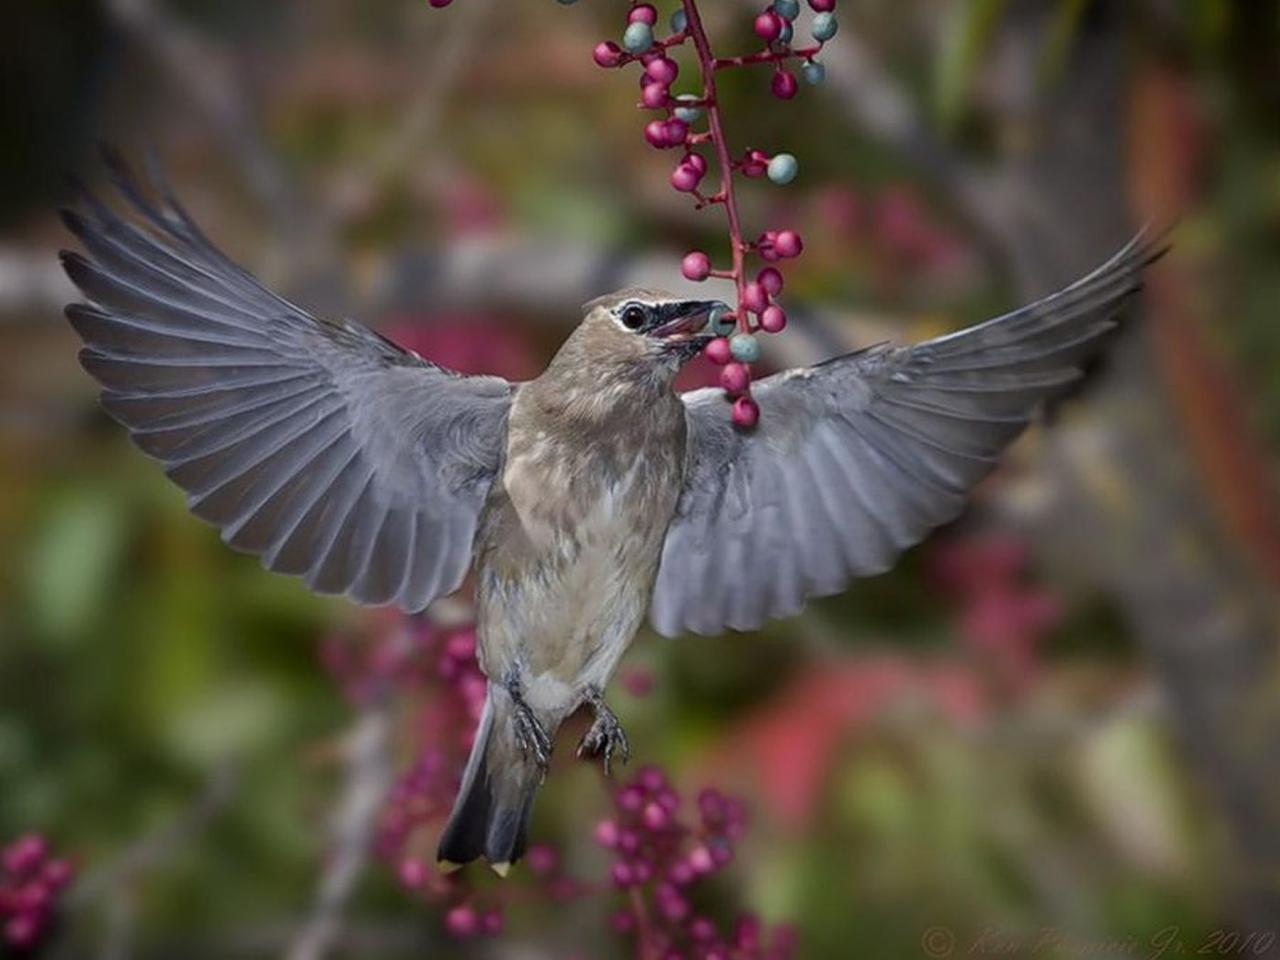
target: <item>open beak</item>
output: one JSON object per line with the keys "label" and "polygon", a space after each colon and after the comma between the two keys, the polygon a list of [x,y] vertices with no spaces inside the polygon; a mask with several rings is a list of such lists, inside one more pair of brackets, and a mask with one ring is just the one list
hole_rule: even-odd
{"label": "open beak", "polygon": [[677,338],[684,339],[695,335],[706,326],[710,314],[716,307],[728,311],[728,306],[723,301],[715,300],[700,301],[691,300],[674,302],[661,306],[658,324],[648,332],[651,336],[664,339]]}

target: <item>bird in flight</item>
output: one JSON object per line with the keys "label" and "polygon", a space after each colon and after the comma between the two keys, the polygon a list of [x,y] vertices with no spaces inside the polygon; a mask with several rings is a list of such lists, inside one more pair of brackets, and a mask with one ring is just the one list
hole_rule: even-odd
{"label": "bird in flight", "polygon": [[444,869],[483,857],[502,875],[525,849],[532,806],[562,721],[585,705],[595,716],[578,752],[626,760],[628,740],[603,695],[616,666],[644,619],[666,636],[753,629],[891,566],[898,554],[959,514],[968,494],[1045,402],[1074,381],[1141,284],[1142,269],[1164,251],[1141,233],[1094,272],[1037,302],[968,329],[911,346],[881,345],[767,377],[752,387],[762,415],[754,430],[733,425],[720,389],[675,392],[677,370],[710,340],[705,321],[719,302],[685,300],[654,290],[628,289],[588,302],[579,323],[541,375],[525,384],[447,371],[352,321],[321,319],[272,292],[214,247],[163,185],[145,190],[119,158],[108,154],[106,170],[133,216],[125,219],[87,193],[63,218],[88,253],[62,252],[62,264],[87,301],[68,305],[67,316],[84,342],[80,362],[102,386],[102,405],[187,493],[191,512],[221,528],[223,541],[319,591],[416,612],[459,587],[474,566],[479,663],[488,679],[486,707],[438,853]]}

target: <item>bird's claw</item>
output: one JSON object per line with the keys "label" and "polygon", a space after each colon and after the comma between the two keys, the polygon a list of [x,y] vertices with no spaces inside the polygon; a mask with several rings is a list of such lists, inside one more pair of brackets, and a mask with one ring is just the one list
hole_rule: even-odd
{"label": "bird's claw", "polygon": [[552,742],[549,736],[530,708],[518,697],[513,696],[514,710],[514,727],[517,741],[527,757],[531,757],[544,773],[549,766],[552,748]]}
{"label": "bird's claw", "polygon": [[577,755],[581,757],[585,755],[602,756],[605,775],[611,775],[611,763],[616,751],[623,764],[628,763],[630,756],[629,743],[619,720],[598,694],[587,699],[595,713],[595,720],[583,738],[578,748]]}

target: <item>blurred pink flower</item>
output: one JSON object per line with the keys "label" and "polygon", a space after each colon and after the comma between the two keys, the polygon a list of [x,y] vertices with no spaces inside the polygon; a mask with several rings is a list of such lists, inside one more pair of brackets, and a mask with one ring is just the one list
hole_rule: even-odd
{"label": "blurred pink flower", "polygon": [[[987,713],[987,700],[977,676],[964,665],[943,663],[914,663],[898,656],[883,656],[840,664],[818,663],[791,683],[775,700],[752,716],[715,749],[711,768],[731,777],[736,770],[757,784],[772,813],[786,825],[796,830],[809,821],[818,804],[836,751],[880,710],[902,696],[924,697],[950,720],[961,725],[979,722]],[[769,770],[769,777],[758,778],[759,770]]]}
{"label": "blurred pink flower", "polygon": [[718,957],[740,960],[786,960],[791,956],[795,938],[790,928],[777,928],[767,937],[754,913],[738,913],[725,934],[712,917],[695,912],[699,883],[732,863],[735,847],[747,828],[744,803],[715,789],[704,789],[696,796],[696,816],[683,817],[681,798],[661,769],[647,765],[633,780],[614,790],[614,814],[595,826],[595,840],[615,856],[609,873],[613,885],[627,896],[627,905],[613,914],[610,923],[616,934],[634,938],[637,958],[686,957],[707,960]]}
{"label": "blurred pink flower", "polygon": [[0,852],[0,954],[6,954],[5,947],[25,954],[35,951],[48,936],[55,922],[59,898],[74,878],[74,869],[69,861],[51,857],[48,843],[42,834],[32,832],[18,837]]}
{"label": "blurred pink flower", "polygon": [[462,313],[439,313],[416,315],[402,314],[388,319],[380,328],[381,332],[395,343],[433,362],[462,373],[499,375],[516,381],[530,379],[541,373],[541,358],[519,323],[487,315],[474,315]]}
{"label": "blurred pink flower", "polygon": [[1027,546],[1014,538],[999,536],[951,540],[934,547],[929,555],[933,576],[957,604],[957,619],[961,635],[971,650],[994,667],[1000,678],[1018,689],[1033,680],[1036,672],[1036,646],[1044,635],[1062,621],[1063,605],[1059,597],[1048,589],[1031,584],[1026,576],[1029,559]]}

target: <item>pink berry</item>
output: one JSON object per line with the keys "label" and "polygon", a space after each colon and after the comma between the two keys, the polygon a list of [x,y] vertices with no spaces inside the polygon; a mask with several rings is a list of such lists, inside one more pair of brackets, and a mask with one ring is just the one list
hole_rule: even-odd
{"label": "pink berry", "polygon": [[744,307],[749,311],[757,314],[763,311],[768,304],[768,296],[763,286],[759,282],[753,281],[745,285],[742,301]]}
{"label": "pink berry", "polygon": [[29,914],[21,914],[11,917],[5,926],[5,938],[9,945],[19,949],[24,949],[34,946],[39,936],[40,931],[37,918]]}
{"label": "pink berry", "polygon": [[593,57],[596,64],[603,68],[610,68],[618,66],[622,60],[624,55],[620,46],[612,41],[602,41],[594,48]]}
{"label": "pink berry", "polygon": [[688,915],[690,909],[688,900],[679,894],[673,893],[660,899],[659,908],[666,918],[671,921],[680,921]]}
{"label": "pink berry", "polygon": [[416,889],[420,887],[426,882],[428,875],[427,867],[421,859],[410,857],[401,862],[399,869],[399,879],[404,886],[410,889]]}
{"label": "pink berry", "polygon": [[[732,410],[732,419],[735,425],[745,428],[752,428],[758,423],[760,411],[754,400],[748,396],[741,396],[734,402]],[[707,848],[698,848],[704,851]],[[699,869],[696,865],[694,869]]]}
{"label": "pink berry", "polygon": [[678,66],[675,61],[668,57],[663,56],[649,61],[645,68],[645,72],[651,80],[669,86],[676,78],[678,74]]}
{"label": "pink berry", "polygon": [[647,3],[643,3],[635,6],[629,11],[627,21],[629,23],[642,22],[651,26],[657,23],[657,13],[656,8],[652,5]]}
{"label": "pink berry", "polygon": [[667,874],[673,883],[681,885],[686,885],[690,883],[694,880],[695,876],[693,869],[687,861],[681,860],[672,865]]}
{"label": "pink berry", "polygon": [[642,813],[642,821],[647,829],[653,831],[659,831],[666,827],[669,819],[667,811],[658,803],[650,802],[644,809]]}
{"label": "pink berry", "polygon": [[546,844],[538,844],[529,848],[526,858],[526,862],[531,871],[538,875],[546,875],[555,871],[558,865],[559,859],[556,849]]}
{"label": "pink berry", "polygon": [[688,125],[684,121],[677,119],[672,119],[667,121],[665,126],[667,142],[667,146],[677,146],[682,144],[686,141],[688,133]]}
{"label": "pink berry", "polygon": [[47,855],[47,843],[40,834],[29,833],[21,836],[11,843],[4,851],[0,859],[5,869],[14,876],[26,875],[39,867]]}
{"label": "pink berry", "polygon": [[428,0],[430,6],[434,8],[442,8],[448,6],[453,0]]}
{"label": "pink berry", "polygon": [[447,930],[456,937],[464,937],[474,934],[478,927],[478,918],[474,908],[464,904],[455,907],[446,913],[445,922]]}
{"label": "pink berry", "polygon": [[810,7],[816,12],[829,12],[835,9],[835,0],[809,0]]}
{"label": "pink berry", "polygon": [[701,154],[691,152],[684,157],[684,162],[695,169],[701,175],[705,175],[707,168],[707,162]]}
{"label": "pink berry", "polygon": [[731,362],[724,366],[721,371],[719,381],[722,388],[731,395],[738,395],[746,390],[750,382],[750,374],[746,365],[736,362]]}
{"label": "pink berry", "polygon": [[700,177],[695,169],[688,165],[681,163],[672,173],[670,179],[671,185],[680,192],[691,192],[697,189]]}
{"label": "pink berry", "polygon": [[[704,845],[699,845],[692,850],[688,857],[689,866],[696,873],[703,874],[713,872],[715,865],[710,850]],[[734,422],[742,426],[750,426],[751,424],[741,422],[739,418],[739,406],[746,408],[748,404],[758,417],[758,409],[749,397],[742,397],[735,401],[733,412]],[[756,422],[752,418],[752,423]]]}
{"label": "pink berry", "polygon": [[654,120],[645,125],[644,130],[644,136],[646,140],[652,147],[660,149],[667,147],[667,122],[662,120]]}
{"label": "pink berry", "polygon": [[612,820],[604,820],[597,823],[594,833],[597,843],[607,848],[611,848],[617,845],[619,837],[619,831],[617,823]]}
{"label": "pink berry", "polygon": [[783,278],[781,273],[776,268],[770,267],[766,267],[759,272],[757,276],[757,281],[770,296],[776,296],[780,294],[783,288]]}
{"label": "pink berry", "polygon": [[501,933],[504,924],[504,920],[502,912],[496,909],[491,909],[484,912],[480,921],[483,932],[489,936],[493,936]]}
{"label": "pink berry", "polygon": [[681,265],[682,274],[691,281],[698,282],[705,280],[710,274],[711,266],[709,258],[704,252],[698,251],[689,252],[682,260]]}
{"label": "pink berry", "polygon": [[735,932],[735,942],[739,949],[746,951],[754,951],[759,949],[760,943],[761,926],[759,918],[749,913],[741,916],[738,921]]}
{"label": "pink berry", "polygon": [[696,940],[701,941],[710,941],[716,938],[717,932],[715,925],[711,920],[705,917],[695,917],[689,927],[691,936]]}
{"label": "pink berry", "polygon": [[775,305],[770,305],[760,314],[760,327],[768,333],[777,333],[785,329],[787,322],[786,314],[781,308]]}
{"label": "pink berry", "polygon": [[660,768],[652,764],[648,764],[641,769],[637,776],[637,781],[644,790],[654,793],[665,788],[667,784],[666,777]]}
{"label": "pink berry", "polygon": [[726,365],[733,359],[728,338],[719,337],[710,341],[704,349],[704,354],[708,360],[717,365]]}
{"label": "pink berry", "polygon": [[795,75],[785,70],[778,70],[772,77],[771,86],[772,93],[779,99],[789,100],[795,96],[798,89],[798,84]]}
{"label": "pink berry", "polygon": [[656,82],[646,83],[642,90],[641,100],[644,106],[650,109],[660,109],[666,105],[669,97],[669,90],[666,85]]}
{"label": "pink berry", "polygon": [[617,805],[624,811],[635,813],[642,809],[645,799],[644,792],[637,786],[633,785],[627,787],[620,792],[617,798]]}
{"label": "pink berry", "polygon": [[781,257],[788,258],[799,256],[803,249],[802,240],[796,232],[789,230],[778,231],[774,241],[774,248]]}
{"label": "pink berry", "polygon": [[756,149],[750,149],[742,162],[742,171],[745,176],[755,178],[763,175],[767,169],[769,157],[761,151]]}
{"label": "pink berry", "polygon": [[626,862],[617,862],[612,865],[610,873],[612,881],[617,887],[624,888],[630,886],[635,882],[635,876],[631,865]]}
{"label": "pink berry", "polygon": [[774,41],[781,33],[783,26],[783,21],[771,10],[767,10],[755,18],[754,25],[755,33],[768,44]]}

